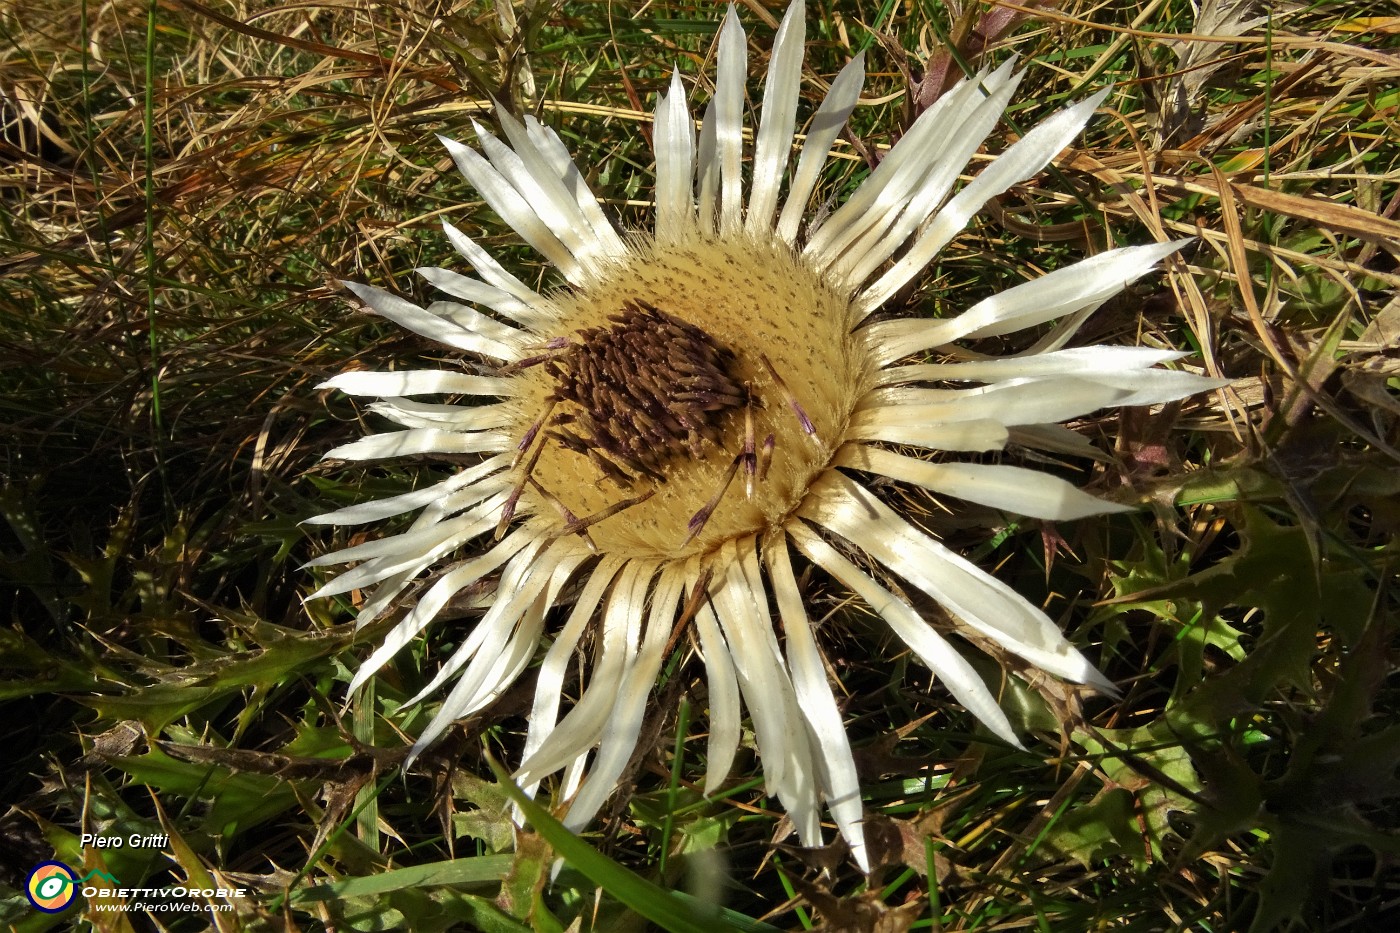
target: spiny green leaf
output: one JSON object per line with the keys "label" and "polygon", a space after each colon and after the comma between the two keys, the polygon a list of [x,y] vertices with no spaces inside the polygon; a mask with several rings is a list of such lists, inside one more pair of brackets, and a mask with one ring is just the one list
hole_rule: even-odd
{"label": "spiny green leaf", "polygon": [[85,656],[73,658],[48,650],[19,630],[0,627],[0,687],[0,701],[51,693],[88,693],[103,686],[104,674],[115,679],[115,674],[97,659]]}
{"label": "spiny green leaf", "polygon": [[1089,868],[1112,855],[1130,855],[1142,864],[1143,845],[1140,833],[1136,828],[1136,814],[1133,794],[1123,787],[1110,787],[1100,792],[1094,799],[1063,814],[1046,833],[1041,845],[1042,849],[1060,856],[1072,858]]}
{"label": "spiny green leaf", "polygon": [[267,688],[282,684],[307,665],[333,655],[344,648],[353,636],[350,625],[323,632],[291,633],[273,626],[264,626],[263,633],[275,635],[258,650],[189,666],[166,676],[166,682],[138,688],[125,695],[78,698],[109,718],[140,720],[153,735],[177,718],[210,703],[251,686]]}
{"label": "spiny green leaf", "polygon": [[212,835],[231,836],[299,806],[298,796],[291,782],[261,774],[235,773],[216,765],[181,761],[171,757],[157,747],[153,747],[145,755],[113,758],[109,762],[129,775],[137,783],[187,797],[209,798],[210,806],[202,821],[205,831]]}

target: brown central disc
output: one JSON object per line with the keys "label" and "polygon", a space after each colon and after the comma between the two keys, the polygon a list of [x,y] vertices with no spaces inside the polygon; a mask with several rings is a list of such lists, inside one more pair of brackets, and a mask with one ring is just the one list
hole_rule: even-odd
{"label": "brown central disc", "polygon": [[546,532],[570,535],[570,524],[587,524],[586,535],[599,552],[627,558],[675,559],[706,552],[733,538],[780,524],[799,506],[813,478],[829,466],[857,400],[869,388],[869,360],[852,332],[854,320],[847,293],[833,286],[784,244],[763,238],[713,238],[696,233],[661,244],[640,240],[601,275],[549,297],[560,327],[546,338],[540,363],[519,368],[514,401],[520,456],[514,475],[522,510]]}
{"label": "brown central disc", "polygon": [[[552,419],[549,435],[572,451],[609,460],[612,466],[664,482],[663,466],[677,456],[701,457],[703,443],[719,445],[725,416],[747,404],[747,391],[734,375],[735,355],[701,328],[672,316],[646,301],[629,301],[622,312],[611,316],[609,326],[578,331],[572,349],[545,365],[556,383],[550,400],[566,407]],[[621,480],[606,464],[604,470]]]}

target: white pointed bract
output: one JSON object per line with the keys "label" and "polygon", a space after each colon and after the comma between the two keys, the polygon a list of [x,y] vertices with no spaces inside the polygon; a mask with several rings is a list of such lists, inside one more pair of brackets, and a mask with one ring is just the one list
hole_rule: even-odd
{"label": "white pointed bract", "polygon": [[[418,700],[455,678],[455,686],[416,742],[415,754],[460,718],[485,708],[530,666],[546,627],[555,635],[535,674],[537,687],[518,780],[530,789],[562,769],[568,827],[584,827],[610,794],[637,743],[649,696],[679,621],[691,626],[709,681],[708,791],[724,780],[740,739],[741,703],[750,716],[769,791],[785,806],[803,843],[818,846],[823,802],[859,865],[868,867],[856,766],[791,562],[795,551],[860,597],[990,731],[1011,744],[1019,742],[990,691],[960,654],[900,596],[842,554],[851,550],[941,604],[967,630],[1057,677],[1114,690],[1041,610],[907,521],[856,477],[865,473],[1026,516],[1063,520],[1119,510],[1055,478],[1011,465],[959,462],[957,452],[998,450],[1010,442],[1083,453],[1073,434],[1055,425],[1108,406],[1158,404],[1217,386],[1217,382],[1155,367],[1179,354],[1139,348],[1063,347],[1089,312],[1181,246],[1181,242],[1112,250],[992,297],[947,320],[879,319],[880,304],[910,281],[988,199],[1041,171],[1083,128],[1103,96],[1094,96],[1040,123],[956,193],[958,174],[997,121],[1021,78],[1009,64],[963,82],[922,115],[846,203],[821,221],[802,222],[827,152],[858,99],[865,73],[859,55],[833,82],[792,165],[804,41],[804,5],[794,2],[778,32],[755,130],[749,190],[744,190],[746,39],[732,7],[719,34],[716,90],[698,134],[677,76],[655,107],[655,232],[618,235],[552,129],[500,113],[505,142],[476,126],[481,152],[445,139],[453,160],[492,208],[557,267],[568,284],[544,295],[528,287],[450,224],[446,235],[479,278],[439,268],[418,271],[452,299],[422,308],[371,286],[347,285],[366,306],[422,336],[480,357],[490,376],[436,370],[340,374],[323,387],[381,399],[370,408],[401,427],[336,448],[326,456],[355,460],[438,453],[470,464],[432,487],[319,515],[313,523],[352,525],[418,511],[406,531],[315,559],[313,565],[359,562],[315,595],[370,588],[357,622],[382,616],[420,574],[435,579],[353,679],[357,688],[468,589],[481,617]],[[996,359],[955,349],[954,341],[1001,335],[1055,321],[1059,326],[1029,351]],[[566,668],[586,636],[592,651],[577,702],[560,718]]]}

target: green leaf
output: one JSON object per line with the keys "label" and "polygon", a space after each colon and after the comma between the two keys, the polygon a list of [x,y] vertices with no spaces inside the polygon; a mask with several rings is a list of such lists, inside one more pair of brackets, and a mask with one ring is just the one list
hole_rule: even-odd
{"label": "green leaf", "polygon": [[[1194,812],[1197,808],[1192,798],[1198,797],[1202,785],[1189,753],[1165,721],[1159,720],[1147,726],[1134,729],[1100,730],[1093,736],[1084,736],[1079,740],[1090,753],[1101,756],[1100,765],[1104,773],[1114,784],[1131,792],[1137,801],[1128,818],[1111,803],[1106,805],[1105,817],[1129,820],[1105,828],[1108,836],[1122,844],[1131,836],[1135,842],[1123,846],[1126,853],[1138,859],[1144,851],[1144,844],[1150,845],[1154,858],[1163,858],[1165,837],[1174,833],[1168,818],[1173,812]],[[1071,838],[1060,846],[1068,853],[1075,840]],[[1088,831],[1080,826],[1081,835]]]}
{"label": "green leaf", "polygon": [[333,655],[343,649],[354,637],[353,626],[347,625],[323,632],[296,632],[263,623],[253,634],[261,636],[262,649],[191,665],[167,676],[165,682],[139,688],[126,695],[77,698],[109,718],[140,720],[153,736],[180,716],[232,694],[241,693],[249,686],[270,689],[284,683],[308,664]]}
{"label": "green leaf", "polygon": [[512,865],[511,855],[494,855],[444,861],[385,871],[375,875],[348,878],[301,888],[293,893],[290,900],[295,905],[348,898],[379,895],[404,889],[416,889],[448,885],[498,883]]}
{"label": "green leaf", "polygon": [[[553,854],[548,844],[537,834],[521,831],[515,834],[515,851],[511,868],[502,880],[501,891],[497,903],[515,917],[529,921],[538,933],[562,933],[563,926],[544,903],[543,894],[550,881],[550,870]],[[503,801],[507,800],[499,785],[492,785]]]}
{"label": "green leaf", "polygon": [[1121,854],[1136,855],[1138,862],[1142,860],[1142,843],[1136,824],[1133,796],[1125,787],[1106,788],[1090,802],[1071,810],[1060,817],[1046,834],[1041,848],[1059,856],[1072,858],[1089,868],[1109,856]]}
{"label": "green leaf", "polygon": [[[211,800],[210,806],[202,821],[204,830],[211,835],[229,837],[300,806],[294,783],[267,775],[234,772],[220,765],[180,761],[168,755],[156,745],[149,752],[140,756],[110,758],[109,763],[127,773],[137,782],[149,787],[184,796]],[[299,782],[309,790],[315,786],[309,782]]]}
{"label": "green leaf", "polygon": [[5,676],[0,682],[0,701],[51,693],[89,693],[104,687],[104,677],[117,678],[113,671],[98,659],[84,655],[74,658],[51,652],[17,629],[0,628],[0,668]]}
{"label": "green leaf", "polygon": [[452,776],[454,798],[463,799],[474,805],[473,809],[452,813],[452,825],[456,833],[484,841],[492,851],[501,852],[509,850],[515,838],[515,827],[509,815],[509,800],[498,785],[490,783],[474,775],[464,772],[458,772]]}

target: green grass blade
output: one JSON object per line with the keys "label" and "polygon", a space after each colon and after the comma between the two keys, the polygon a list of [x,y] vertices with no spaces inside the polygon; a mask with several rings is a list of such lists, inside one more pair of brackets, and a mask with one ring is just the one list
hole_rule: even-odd
{"label": "green grass blade", "polygon": [[375,896],[411,888],[416,889],[447,885],[496,883],[509,871],[513,858],[508,854],[457,859],[389,870],[376,875],[345,878],[338,881],[308,886],[293,893],[289,899],[292,904],[301,906],[311,903],[356,897]]}
{"label": "green grass blade", "polygon": [[598,852],[576,836],[520,790],[497,762],[491,759],[490,764],[508,797],[519,806],[529,823],[571,867],[575,868],[622,903],[670,933],[713,933],[730,930],[752,933],[777,929],[748,918],[726,911],[706,916],[692,898],[687,898],[661,888]]}

